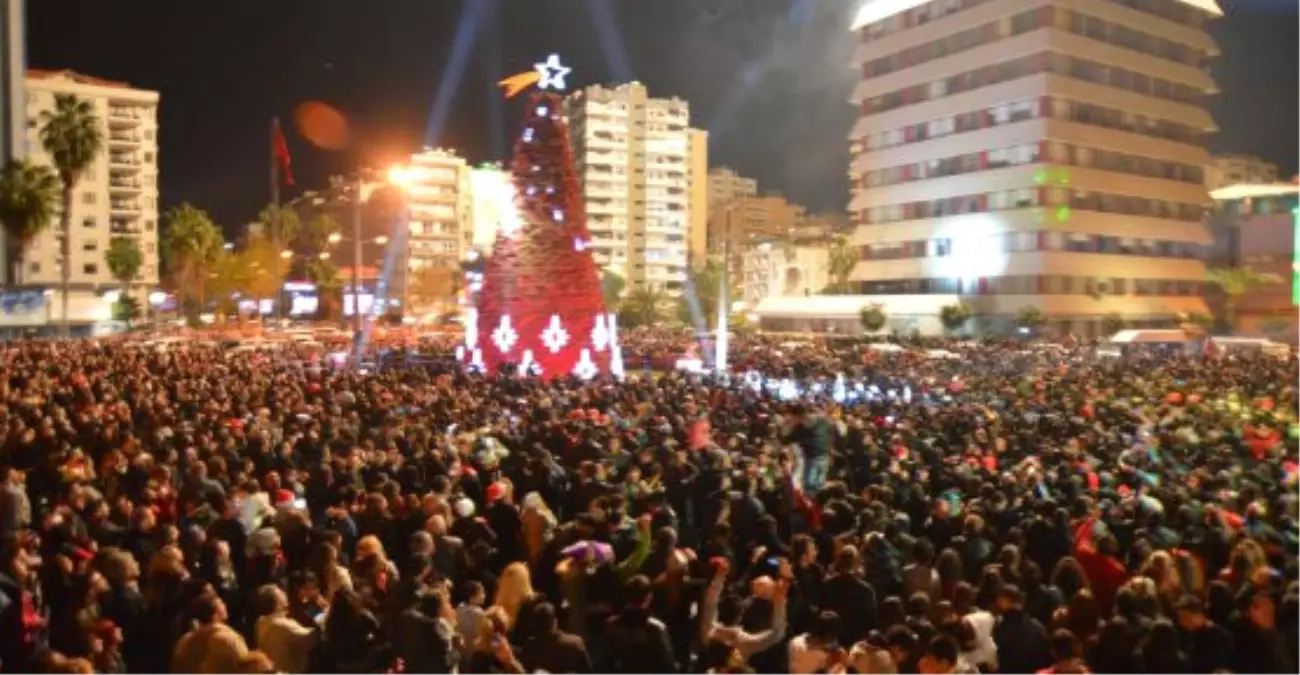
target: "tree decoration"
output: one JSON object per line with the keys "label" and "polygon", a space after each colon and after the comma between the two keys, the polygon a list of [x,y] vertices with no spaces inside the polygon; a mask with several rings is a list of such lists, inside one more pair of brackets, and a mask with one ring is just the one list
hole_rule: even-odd
{"label": "tree decoration", "polygon": [[[491,256],[484,265],[482,290],[477,296],[475,312],[467,317],[476,323],[477,331],[467,330],[467,354],[492,373],[511,363],[519,373],[555,377],[576,376],[590,378],[604,372],[622,371],[612,319],[605,307],[598,268],[591,254],[581,191],[568,140],[568,128],[561,116],[562,98],[552,91],[537,91],[530,94],[511,166],[515,209],[503,209],[515,221],[499,228]],[[530,71],[501,80],[508,98],[535,84],[541,90],[562,90],[569,70],[554,55]],[[493,339],[469,345],[470,334],[489,336]]]}

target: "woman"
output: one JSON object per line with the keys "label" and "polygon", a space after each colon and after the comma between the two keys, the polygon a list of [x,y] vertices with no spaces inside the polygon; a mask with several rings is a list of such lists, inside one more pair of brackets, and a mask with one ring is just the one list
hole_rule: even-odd
{"label": "woman", "polygon": [[309,556],[307,565],[320,585],[321,596],[327,604],[331,601],[335,593],[341,589],[353,590],[352,578],[347,568],[339,563],[339,551],[331,542],[321,541],[314,546]]}
{"label": "woman", "polygon": [[532,587],[529,569],[524,563],[514,562],[505,568],[498,583],[493,603],[493,608],[499,608],[503,613],[506,629],[516,642],[521,643],[532,637],[526,622],[520,620],[527,618],[525,610],[536,602],[537,596]]}
{"label": "woman", "polygon": [[485,615],[479,626],[478,636],[464,662],[463,672],[474,673],[523,673],[524,669],[516,657],[508,639],[507,616],[502,608],[493,606]]}
{"label": "woman", "polygon": [[363,606],[360,596],[350,589],[340,589],[336,593],[327,618],[320,647],[313,654],[313,662],[309,671],[327,673],[355,673],[382,672],[387,666],[387,649],[382,638],[379,623],[374,614]]}
{"label": "woman", "polygon": [[396,565],[387,558],[383,544],[378,537],[372,535],[362,536],[358,542],[352,572],[352,578],[356,590],[370,607],[378,607],[384,604],[397,584],[399,575]]}
{"label": "woman", "polygon": [[231,555],[229,543],[219,539],[209,539],[202,548],[199,570],[199,576],[205,579],[226,605],[230,624],[241,630],[245,629],[243,606],[243,597],[240,592],[239,582]]}
{"label": "woman", "polygon": [[539,493],[531,492],[524,496],[521,518],[524,544],[529,565],[535,569],[539,569],[546,546],[551,540],[558,523],[557,519]]}
{"label": "woman", "polygon": [[1070,600],[1067,605],[1057,610],[1052,618],[1051,627],[1052,631],[1059,629],[1065,629],[1073,633],[1084,645],[1088,644],[1091,638],[1098,633],[1100,626],[1100,613],[1095,599],[1090,590],[1085,588],[1076,593]]}

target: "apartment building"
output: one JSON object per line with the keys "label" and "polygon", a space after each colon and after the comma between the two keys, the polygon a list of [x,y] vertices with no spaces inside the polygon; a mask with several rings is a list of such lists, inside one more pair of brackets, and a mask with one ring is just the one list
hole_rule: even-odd
{"label": "apartment building", "polygon": [[1099,335],[1102,317],[1119,313],[1129,325],[1155,324],[1179,313],[1204,312],[1204,250],[1210,239],[1202,217],[1211,204],[1204,177],[1211,162],[1204,139],[1217,128],[1206,109],[1208,97],[1218,92],[1206,64],[1220,52],[1205,25],[1222,14],[1214,0],[867,0],[852,27],[861,39],[853,64],[862,74],[852,97],[861,114],[850,136],[854,240],[863,257],[852,277],[863,293],[895,315],[960,299],[972,305],[987,330],[1008,331],[1017,312],[1031,306],[1047,314],[1051,331]]}
{"label": "apartment building", "polygon": [[427,267],[457,267],[462,256],[473,246],[471,170],[465,160],[453,152],[441,149],[426,148],[411,157],[412,182],[406,186],[409,211],[409,271],[415,271]]}
{"label": "apartment building", "polygon": [[825,242],[797,243],[792,240],[766,240],[750,245],[744,253],[743,274],[740,285],[742,299],[747,308],[754,308],[764,299],[774,297],[807,297],[820,293],[829,283],[829,247]]}
{"label": "apartment building", "polygon": [[56,292],[62,287],[62,237],[69,237],[70,292],[68,302],[68,322],[79,329],[111,318],[111,308],[119,285],[110,272],[105,257],[112,239],[123,236],[137,240],[144,258],[134,290],[143,308],[150,290],[159,283],[157,108],[160,94],[118,82],[67,71],[28,69],[26,84],[26,112],[25,157],[31,162],[53,165],[40,140],[41,113],[54,108],[56,94],[70,94],[90,103],[101,126],[103,145],[99,156],[81,176],[74,192],[70,232],[61,232],[58,222],[39,235],[26,250],[20,286],[54,291],[50,310],[41,309],[40,316],[21,317],[0,312],[0,320],[35,325],[61,321],[62,306]]}
{"label": "apartment building", "polygon": [[598,265],[623,275],[629,290],[650,286],[675,295],[683,290],[697,229],[706,227],[698,218],[707,211],[707,193],[691,184],[707,161],[707,143],[701,132],[690,128],[689,104],[679,98],[652,98],[641,83],[634,82],[611,87],[593,86],[571,93],[564,105],[578,177],[582,185],[593,254]]}
{"label": "apartment building", "polygon": [[[1239,334],[1265,336],[1294,343],[1298,340],[1297,308],[1300,304],[1300,258],[1297,254],[1297,246],[1300,242],[1300,187],[1295,182],[1275,183],[1239,184],[1217,189],[1211,193],[1216,203],[1209,222],[1215,239],[1208,262],[1215,267],[1247,267],[1257,272],[1275,274],[1283,283],[1250,289],[1235,300],[1235,325],[1227,328]],[[1210,287],[1207,298],[1216,315],[1225,316],[1225,298],[1220,289]]]}

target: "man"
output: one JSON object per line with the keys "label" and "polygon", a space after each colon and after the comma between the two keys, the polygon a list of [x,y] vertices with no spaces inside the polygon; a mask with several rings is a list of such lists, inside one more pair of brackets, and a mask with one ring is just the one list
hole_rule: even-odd
{"label": "man", "polygon": [[918,663],[919,671],[922,675],[947,675],[957,673],[979,673],[978,669],[974,668],[960,659],[960,649],[956,642],[950,637],[946,635],[938,635],[930,640]]}
{"label": "man", "polygon": [[838,636],[840,644],[850,646],[876,628],[877,618],[877,596],[874,588],[861,577],[862,564],[858,549],[852,546],[844,546],[837,555],[833,567],[834,573],[825,581],[820,590],[819,607],[834,611],[841,619],[841,631]]}
{"label": "man", "polygon": [[31,505],[26,490],[24,473],[12,467],[7,466],[0,468],[0,505],[0,539],[7,540],[9,536],[31,526]]}
{"label": "man", "polygon": [[1233,671],[1241,673],[1296,673],[1296,665],[1283,637],[1276,627],[1276,609],[1273,597],[1265,590],[1249,582],[1238,595],[1238,615],[1234,619],[1234,637],[1235,649],[1233,661]]}
{"label": "man", "polygon": [[998,597],[996,607],[999,621],[993,632],[993,638],[996,645],[1001,671],[1011,673],[1032,673],[1052,665],[1048,633],[1042,624],[1024,611],[1023,594],[1017,586],[1009,584],[1003,587]]}
{"label": "man", "polygon": [[444,590],[425,589],[419,595],[415,605],[402,612],[397,619],[395,635],[395,653],[404,661],[406,672],[419,673],[452,673],[461,658],[455,646],[455,630],[450,620],[450,607]]}
{"label": "man", "polygon": [[834,444],[836,429],[831,421],[818,413],[815,408],[810,410],[800,403],[796,403],[791,408],[793,424],[786,430],[783,443],[797,445],[802,455],[803,477],[802,484],[805,494],[815,494],[822,486],[828,477],[830,466],[830,456]]}
{"label": "man", "polygon": [[177,644],[172,657],[171,672],[199,673],[210,674],[236,672],[241,661],[249,652],[245,639],[227,624],[227,611],[224,602],[216,594],[207,594],[195,600],[190,613],[198,621],[198,626],[184,635]]}
{"label": "man", "polygon": [[289,604],[287,596],[278,586],[268,584],[258,588],[257,595],[260,615],[255,624],[255,636],[257,648],[268,657],[279,672],[294,674],[307,672],[310,652],[316,641],[316,630],[306,627],[289,617]]}
{"label": "man", "polygon": [[1192,665],[1192,671],[1207,673],[1230,669],[1233,652],[1232,637],[1228,630],[1216,624],[1207,617],[1204,602],[1194,595],[1187,595],[1177,604],[1177,622],[1182,640],[1182,647]]}
{"label": "man", "polygon": [[828,672],[835,666],[847,662],[848,656],[846,651],[838,642],[838,636],[841,631],[841,622],[835,611],[821,611],[813,621],[809,631],[793,638],[789,645],[789,654],[788,671],[792,673],[809,673]]}
{"label": "man", "polygon": [[714,577],[706,591],[701,610],[702,639],[705,645],[714,642],[725,645],[736,652],[745,661],[779,643],[785,634],[789,582],[786,578],[776,582],[772,597],[773,615],[769,629],[752,633],[745,631],[740,625],[741,614],[739,603],[729,603],[719,612],[719,604],[728,570],[726,563],[716,566]]}
{"label": "man", "polygon": [[554,606],[547,602],[541,602],[532,609],[533,626],[537,629],[537,634],[523,646],[520,661],[527,672],[570,673],[592,673],[592,665],[584,642],[581,637],[560,630]]}
{"label": "man", "polygon": [[625,595],[627,602],[623,611],[610,619],[606,628],[606,651],[600,670],[611,673],[676,673],[677,668],[668,631],[662,622],[650,615],[649,608],[653,595],[651,582],[646,576],[637,574],[625,584]]}
{"label": "man", "polygon": [[1079,640],[1071,631],[1064,629],[1058,629],[1051,636],[1051,648],[1055,661],[1053,666],[1037,671],[1041,675],[1074,675],[1085,674],[1090,672],[1083,660],[1082,645]]}

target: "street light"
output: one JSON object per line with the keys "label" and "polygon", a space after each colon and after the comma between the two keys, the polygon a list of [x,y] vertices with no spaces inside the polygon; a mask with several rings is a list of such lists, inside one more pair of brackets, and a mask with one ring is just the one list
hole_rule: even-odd
{"label": "street light", "polygon": [[286,260],[290,259],[293,255],[293,251],[285,249],[280,254],[281,258]]}
{"label": "street light", "polygon": [[342,239],[341,233],[336,232],[329,235],[328,239],[328,243],[333,244],[338,244]]}
{"label": "street light", "polygon": [[331,255],[328,251],[324,251],[319,254],[319,259],[322,260],[329,260],[331,256]]}
{"label": "street light", "polygon": [[388,237],[385,235],[379,235],[374,240],[376,244],[381,245],[386,245],[388,242]]}

